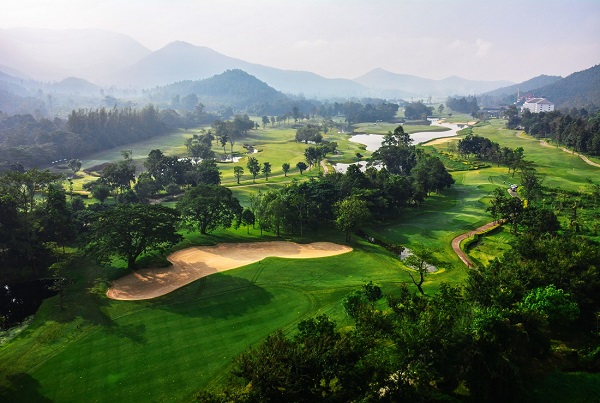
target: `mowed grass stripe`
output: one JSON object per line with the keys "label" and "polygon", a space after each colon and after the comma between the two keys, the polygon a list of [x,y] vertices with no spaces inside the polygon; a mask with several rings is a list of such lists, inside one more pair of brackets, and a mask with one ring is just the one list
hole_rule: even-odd
{"label": "mowed grass stripe", "polygon": [[[157,401],[178,400],[188,397],[191,392],[198,390],[227,366],[235,355],[279,328],[285,327],[311,310],[311,300],[300,290],[272,287],[269,291],[269,301],[263,304],[240,306],[241,300],[225,293],[210,300],[208,306],[201,300],[141,311],[118,320],[113,327],[96,332],[74,344],[67,350],[47,362],[31,375],[40,381],[43,394],[56,401],[139,401],[144,400]],[[264,290],[247,289],[229,294],[240,294],[245,302],[264,299]],[[66,381],[70,388],[62,388]]]}
{"label": "mowed grass stripe", "polygon": [[[110,401],[163,401],[187,399],[194,392],[213,383],[217,383],[234,356],[279,328],[292,332],[298,322],[321,312],[336,315],[339,320],[345,320],[340,298],[370,280],[381,283],[390,291],[399,283],[410,279],[400,268],[396,259],[377,247],[366,245],[366,249],[331,258],[305,260],[269,258],[250,266],[211,276],[204,286],[195,283],[161,299],[149,302],[145,309],[133,309],[121,301],[108,301],[104,311],[110,318],[117,317],[107,326],[79,340],[32,372],[32,377],[39,382],[41,393],[55,401],[105,401],[110,396]],[[60,387],[67,380],[70,388]],[[119,316],[125,307],[129,313]]]}

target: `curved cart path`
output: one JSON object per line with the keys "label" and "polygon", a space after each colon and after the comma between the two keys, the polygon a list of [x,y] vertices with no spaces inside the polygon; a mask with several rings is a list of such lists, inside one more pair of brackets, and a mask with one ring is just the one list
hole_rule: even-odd
{"label": "curved cart path", "polygon": [[[563,151],[580,157],[583,161],[592,166],[599,167],[600,167],[600,164],[594,162],[590,160],[584,155],[580,154],[576,152],[563,147],[560,147]],[[545,141],[541,140],[539,144],[545,147],[555,147]]]}
{"label": "curved cart path", "polygon": [[[597,163],[590,160],[584,155],[568,149],[564,147],[555,146],[551,144],[550,144],[543,140],[539,140],[539,144],[544,147],[548,147],[552,148],[556,147],[561,149],[563,151],[574,155],[580,157],[583,161],[592,166],[599,167],[600,167],[600,164]],[[524,139],[528,139],[530,137],[525,137],[526,134],[523,132],[517,132],[515,135],[520,138]]]}
{"label": "curved cart path", "polygon": [[471,236],[481,232],[484,232],[495,226],[500,222],[494,221],[480,227],[476,229],[460,235],[456,237],[452,240],[452,247],[454,251],[467,267],[473,267],[475,266],[461,249],[460,244],[463,240]]}

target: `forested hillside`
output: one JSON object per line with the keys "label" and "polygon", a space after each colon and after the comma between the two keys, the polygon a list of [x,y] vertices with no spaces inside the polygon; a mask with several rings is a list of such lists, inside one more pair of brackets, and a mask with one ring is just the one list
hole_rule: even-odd
{"label": "forested hillside", "polygon": [[531,91],[537,96],[546,98],[552,101],[557,109],[585,108],[589,111],[597,111],[600,107],[600,64],[589,69],[574,73],[552,84]]}
{"label": "forested hillside", "polygon": [[223,73],[207,79],[194,81],[187,80],[154,89],[150,92],[150,96],[158,102],[172,102],[174,98],[182,98],[191,94],[196,95],[199,101],[209,109],[216,109],[227,107],[251,111],[259,115],[265,114],[276,115],[286,112],[291,109],[289,105],[289,99],[282,93],[269,86],[255,77],[241,70],[228,70]]}
{"label": "forested hillside", "polygon": [[73,111],[66,121],[58,118],[51,120],[44,118],[37,120],[32,115],[16,115],[0,119],[0,165],[21,164],[26,167],[33,167],[59,160],[77,158],[93,152],[149,138],[167,132],[167,127],[160,118],[158,109],[149,105],[140,110],[128,109],[109,109],[81,110]]}

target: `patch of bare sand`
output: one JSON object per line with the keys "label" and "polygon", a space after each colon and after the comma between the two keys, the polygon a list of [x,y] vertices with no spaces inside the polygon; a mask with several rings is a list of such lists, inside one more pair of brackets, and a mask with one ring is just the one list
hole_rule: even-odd
{"label": "patch of bare sand", "polygon": [[164,295],[196,280],[214,273],[229,270],[256,262],[268,257],[295,258],[315,258],[332,256],[353,251],[350,247],[328,242],[317,242],[309,244],[300,244],[283,241],[220,244],[213,246],[201,246],[189,248],[174,253],[167,258],[173,266],[161,268],[142,269],[114,281],[107,293],[107,297],[118,300],[139,300],[155,298]]}
{"label": "patch of bare sand", "polygon": [[424,144],[428,146],[434,145],[437,145],[452,141],[456,139],[454,137],[448,137],[444,138],[440,138],[432,140]]}

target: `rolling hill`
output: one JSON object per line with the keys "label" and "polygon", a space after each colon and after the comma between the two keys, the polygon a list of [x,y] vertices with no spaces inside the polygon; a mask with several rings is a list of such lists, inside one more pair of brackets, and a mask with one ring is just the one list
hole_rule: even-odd
{"label": "rolling hill", "polygon": [[195,80],[204,79],[222,73],[227,70],[238,69],[245,71],[280,91],[295,94],[302,93],[309,97],[356,96],[364,95],[364,89],[361,85],[350,80],[338,79],[328,79],[309,72],[282,70],[248,62],[221,54],[207,47],[197,46],[184,42],[173,42],[143,58],[127,68],[113,74],[112,81],[124,85],[134,85],[146,88],[186,80]]}
{"label": "rolling hill", "polygon": [[498,97],[513,96],[519,92],[523,95],[528,92],[554,83],[562,79],[562,77],[558,76],[554,76],[540,75],[540,76],[530,79],[521,83],[505,87],[499,88],[485,93],[482,95],[489,96]]}
{"label": "rolling hill", "polygon": [[151,91],[152,97],[166,103],[176,96],[183,97],[190,94],[195,94],[200,102],[211,109],[229,106],[235,109],[256,111],[267,110],[272,114],[277,105],[287,105],[288,100],[287,96],[271,87],[248,73],[238,69],[233,69],[207,79],[194,81],[188,80],[156,88]]}
{"label": "rolling hill", "polygon": [[284,70],[249,62],[224,55],[209,48],[179,41],[171,43],[155,51],[151,51],[133,39],[125,35],[99,30],[66,30],[60,31],[23,28],[0,29],[0,53],[3,57],[1,70],[10,74],[17,72],[19,77],[41,81],[55,81],[70,77],[78,77],[99,85],[107,86],[116,85],[122,88],[151,88],[180,81],[205,79],[230,69],[242,69],[272,87],[287,94],[301,94],[307,97],[318,98],[378,97],[397,98],[417,96],[470,94],[489,90],[509,84],[505,82],[481,82],[452,77],[442,80],[435,80],[387,72],[377,69],[354,80],[337,78],[329,79],[307,71]]}
{"label": "rolling hill", "polygon": [[155,51],[150,50],[128,36],[112,32],[91,29],[62,31],[22,28],[0,29],[1,71],[13,76],[16,80],[0,75],[0,87],[8,98],[10,93],[23,97],[37,97],[39,88],[54,93],[98,96],[101,85],[105,89],[110,88],[111,95],[118,96],[118,91],[127,96],[138,94],[141,89],[154,88],[180,82],[204,80],[221,74],[228,70],[242,70],[280,93],[299,95],[309,98],[326,99],[336,98],[340,99],[373,97],[391,99],[402,99],[473,95],[482,94],[495,102],[504,102],[518,89],[551,99],[559,107],[598,107],[600,98],[598,66],[563,78],[543,75],[516,85],[505,81],[475,81],[453,76],[441,81],[375,69],[355,79],[329,79],[307,71],[284,70],[249,62],[224,55],[210,48],[179,41],[171,43]]}

